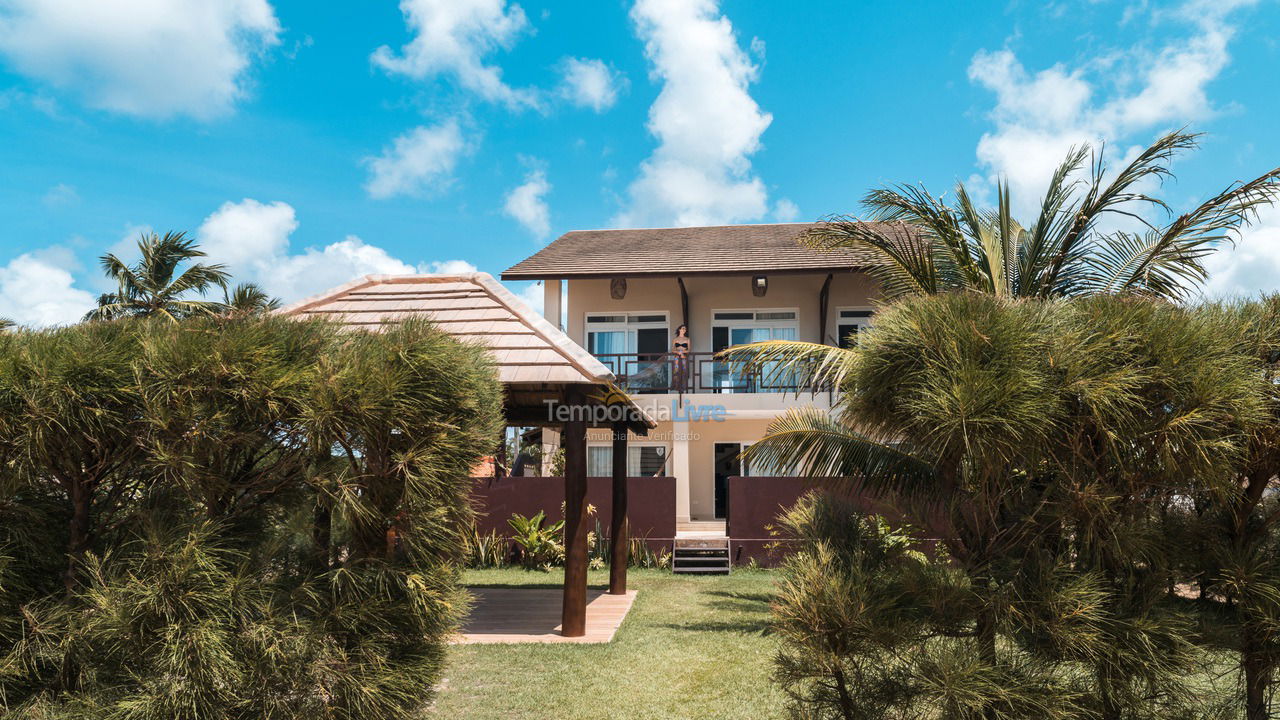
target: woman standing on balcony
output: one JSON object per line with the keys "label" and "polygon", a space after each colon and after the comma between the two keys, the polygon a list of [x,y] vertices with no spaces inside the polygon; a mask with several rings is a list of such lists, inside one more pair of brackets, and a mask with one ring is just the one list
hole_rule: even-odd
{"label": "woman standing on balcony", "polygon": [[681,324],[677,329],[672,345],[673,365],[672,388],[681,392],[687,391],[689,353],[691,345],[691,341],[687,333],[687,325]]}

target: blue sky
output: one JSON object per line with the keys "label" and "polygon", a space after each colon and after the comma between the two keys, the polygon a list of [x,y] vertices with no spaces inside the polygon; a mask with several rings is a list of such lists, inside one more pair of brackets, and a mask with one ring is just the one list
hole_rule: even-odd
{"label": "blue sky", "polygon": [[[1201,149],[1174,165],[1180,180],[1163,191],[1175,207],[1186,207],[1229,184],[1280,166],[1279,4],[1272,0],[967,4],[716,0],[604,0],[600,2],[413,0],[335,4],[284,0],[0,0],[0,315],[36,325],[73,321],[106,288],[95,259],[107,250],[125,254],[142,230],[187,230],[236,274],[292,301],[364,273],[478,269],[497,274],[565,231],[583,228],[809,220],[834,212],[855,212],[865,191],[888,182],[921,182],[940,194],[960,178],[989,194],[993,178],[1007,174],[1022,212],[1034,205],[1048,171],[1073,143],[1104,140],[1117,159],[1166,130],[1187,125],[1207,133]],[[1251,293],[1280,287],[1280,212],[1266,212],[1237,249],[1212,260],[1214,293]]]}

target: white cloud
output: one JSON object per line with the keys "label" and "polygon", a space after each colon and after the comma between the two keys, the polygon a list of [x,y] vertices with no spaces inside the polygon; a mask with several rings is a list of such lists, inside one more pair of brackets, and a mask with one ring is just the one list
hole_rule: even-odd
{"label": "white cloud", "polygon": [[109,2],[86,2],[82,0],[8,0],[0,5],[0,53],[20,73],[80,95],[91,106],[132,115],[162,118],[180,114],[206,119],[224,114],[246,93],[248,68],[254,56],[279,42],[280,25],[268,0],[113,0]]}
{"label": "white cloud", "polygon": [[1205,259],[1205,266],[1210,276],[1203,289],[1205,296],[1213,298],[1253,297],[1260,292],[1280,292],[1280,206],[1272,206],[1259,212],[1258,222],[1244,230],[1241,237],[1234,247],[1225,247]]}
{"label": "white cloud", "polygon": [[0,317],[6,317],[20,324],[38,327],[74,323],[97,304],[93,294],[76,287],[71,271],[78,266],[70,252],[54,246],[43,251],[21,254],[0,268]]}
{"label": "white cloud", "polygon": [[568,57],[561,62],[562,83],[560,89],[560,95],[573,104],[582,107],[588,107],[599,113],[608,109],[614,105],[618,97],[619,87],[626,81],[601,60]]}
{"label": "white cloud", "polygon": [[419,267],[421,272],[431,274],[459,274],[474,273],[478,271],[477,267],[471,263],[465,260],[455,259],[456,260],[434,261],[424,264]]}
{"label": "white cloud", "polygon": [[512,190],[506,197],[503,213],[513,218],[539,239],[544,238],[550,233],[549,206],[545,199],[546,194],[552,189],[542,169],[534,169],[527,174],[523,183]]}
{"label": "white cloud", "polygon": [[977,159],[989,183],[999,176],[1008,177],[1016,210],[1025,216],[1035,211],[1051,173],[1073,145],[1103,141],[1122,144],[1147,143],[1152,134],[1208,117],[1215,111],[1206,90],[1231,60],[1227,49],[1234,30],[1226,21],[1226,12],[1249,2],[1205,4],[1197,2],[1184,5],[1176,14],[1159,16],[1157,20],[1190,22],[1192,36],[1177,39],[1155,52],[1148,52],[1140,45],[1119,51],[1074,69],[1060,63],[1034,73],[1027,70],[1010,49],[977,52],[968,68],[970,80],[994,92],[997,101],[990,115],[996,129],[982,135],[977,148]]}
{"label": "white cloud", "polygon": [[234,276],[250,275],[256,278],[268,276],[274,269],[273,264],[287,253],[290,235],[297,229],[298,225],[294,208],[283,202],[264,204],[252,199],[245,199],[238,203],[227,202],[206,218],[196,233],[201,249],[208,254],[210,261],[226,264]]}
{"label": "white cloud", "polygon": [[470,150],[470,143],[464,137],[457,121],[450,119],[438,125],[417,127],[394,139],[392,145],[384,150],[381,156],[365,158],[365,164],[369,167],[370,177],[365,187],[371,197],[383,199],[399,195],[412,195],[446,187],[453,181],[453,173],[459,158]]}
{"label": "white cloud", "polygon": [[774,218],[779,222],[794,222],[800,215],[800,209],[794,202],[786,198],[781,198],[775,204],[773,212]]}
{"label": "white cloud", "polygon": [[373,63],[389,72],[420,79],[441,74],[451,74],[462,87],[488,100],[503,102],[513,106],[529,105],[535,102],[531,92],[510,87],[503,81],[499,67],[485,64],[484,56],[493,51],[508,48],[529,24],[521,7],[502,0],[401,0],[400,7],[414,38],[397,53],[387,46],[381,46],[372,55]]}
{"label": "white cloud", "polygon": [[42,198],[43,204],[51,208],[56,208],[74,205],[79,202],[79,196],[74,186],[63,183],[58,183],[49,189]]}
{"label": "white cloud", "polygon": [[206,218],[197,231],[196,238],[208,256],[206,261],[227,263],[235,282],[253,281],[259,284],[268,292],[290,302],[317,293],[367,274],[412,274],[420,272],[448,273],[475,272],[475,267],[462,259],[422,263],[418,268],[393,256],[381,247],[369,244],[353,234],[320,248],[310,247],[299,253],[292,252],[290,238],[299,225],[294,208],[283,202],[263,203],[253,199],[245,199],[239,202],[227,202]]}
{"label": "white cloud", "polygon": [[543,314],[545,303],[544,287],[542,283],[538,282],[531,282],[518,289],[514,294],[536,311],[539,315]]}
{"label": "white cloud", "polygon": [[320,248],[308,248],[300,254],[292,255],[279,259],[269,277],[262,278],[261,284],[269,292],[289,301],[315,294],[367,274],[414,274],[415,268],[392,256],[383,248],[368,244],[355,235],[349,235],[342,240]]}
{"label": "white cloud", "polygon": [[630,185],[628,204],[612,221],[621,226],[709,224],[758,219],[768,211],[767,194],[763,183],[753,174],[749,158],[760,148],[760,138],[773,117],[760,109],[747,90],[759,71],[739,45],[730,21],[720,13],[715,0],[638,0],[630,14],[652,65],[652,76],[664,84],[649,112],[648,128],[660,144],[642,164],[639,177]]}

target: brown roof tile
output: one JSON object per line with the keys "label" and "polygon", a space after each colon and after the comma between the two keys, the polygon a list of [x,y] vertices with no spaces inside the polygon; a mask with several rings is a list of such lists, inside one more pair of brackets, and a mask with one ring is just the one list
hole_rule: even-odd
{"label": "brown roof tile", "polygon": [[801,247],[795,240],[812,222],[676,228],[572,231],[563,235],[538,252],[502,273],[504,280],[523,280],[580,277],[715,274],[848,269],[864,267],[875,262],[875,257],[870,251],[846,249],[826,253]]}

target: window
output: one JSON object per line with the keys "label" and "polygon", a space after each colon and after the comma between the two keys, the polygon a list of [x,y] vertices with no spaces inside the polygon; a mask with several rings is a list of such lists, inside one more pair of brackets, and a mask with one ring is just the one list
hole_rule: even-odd
{"label": "window", "polygon": [[668,321],[666,313],[649,312],[639,313],[587,314],[586,319],[587,350],[594,355],[640,354],[660,354],[668,351]]}
{"label": "window", "polygon": [[849,349],[856,345],[859,332],[863,331],[871,326],[873,311],[865,309],[857,309],[848,308],[839,310],[837,320],[837,343],[839,347]]}
{"label": "window", "polygon": [[[666,447],[662,445],[644,445],[628,443],[627,475],[633,477],[645,477],[659,475],[665,471],[667,458]],[[588,462],[587,475],[594,477],[610,477],[612,473],[612,445],[589,445],[588,450]]]}
{"label": "window", "polygon": [[[717,352],[732,346],[775,340],[793,341],[798,339],[798,312],[792,308],[747,311],[731,310],[713,312],[712,325],[712,350]],[[703,368],[703,375],[707,378],[707,369],[711,370],[712,384],[721,392],[764,392],[782,390],[794,387],[797,383],[793,373],[782,370],[780,365],[772,363],[761,369],[760,376],[753,378],[744,376],[740,369],[717,361],[712,368]]]}

